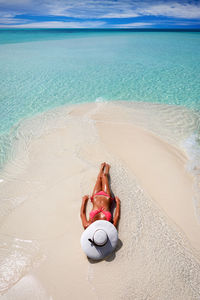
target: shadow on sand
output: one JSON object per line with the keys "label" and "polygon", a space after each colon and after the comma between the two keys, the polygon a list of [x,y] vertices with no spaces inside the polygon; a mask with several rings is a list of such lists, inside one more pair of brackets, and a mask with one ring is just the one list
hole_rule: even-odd
{"label": "shadow on sand", "polygon": [[101,260],[95,261],[97,260],[93,260],[87,257],[88,261],[92,264],[95,264],[103,261],[110,262],[114,260],[116,256],[116,252],[117,252],[122,248],[123,244],[121,240],[119,238],[118,240],[117,246],[115,250],[115,251],[110,254],[105,258]]}

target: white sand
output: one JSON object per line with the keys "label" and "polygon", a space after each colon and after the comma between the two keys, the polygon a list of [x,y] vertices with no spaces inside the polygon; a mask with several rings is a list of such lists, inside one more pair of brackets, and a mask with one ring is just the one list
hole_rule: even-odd
{"label": "white sand", "polygon": [[[133,107],[137,113],[137,120],[132,120],[129,113],[131,109],[122,105],[101,103],[80,105],[66,110],[70,120],[57,129],[43,130],[43,134],[30,138],[25,130],[25,138],[30,141],[27,147],[23,147],[23,155],[19,151],[14,160],[6,166],[3,176],[4,180],[2,187],[3,194],[9,199],[16,197],[25,199],[23,204],[9,209],[10,213],[4,218],[0,229],[1,239],[6,241],[2,271],[13,272],[10,276],[10,285],[3,276],[0,287],[4,293],[3,299],[53,299],[57,300],[86,298],[91,299],[179,299],[194,299],[200,291],[198,286],[200,247],[200,224],[197,219],[193,202],[194,191],[193,186],[194,181],[192,175],[187,172],[185,166],[188,160],[186,154],[177,146],[178,142],[173,145],[168,144],[170,130],[177,126],[172,121],[165,139],[148,130],[153,126],[142,105]],[[79,216],[81,196],[92,192],[101,161],[108,161],[111,165],[111,184],[113,192],[121,198],[122,214],[119,229],[119,236],[122,243],[115,255],[104,261],[96,264],[89,262],[82,252],[79,239],[83,230]],[[26,240],[36,243],[38,248],[26,264],[25,259],[31,252],[26,246]],[[14,245],[13,238],[21,239],[23,252]],[[165,127],[165,106],[164,113],[159,113],[160,126]],[[37,132],[37,126],[41,127],[40,116],[33,121]],[[181,134],[181,138],[189,136],[191,129]],[[53,127],[53,122],[47,120],[48,128]],[[9,253],[11,244],[15,255]],[[57,116],[63,115],[64,109]],[[173,130],[172,135],[174,141],[175,135]],[[8,260],[8,252],[10,263],[6,264]],[[23,156],[26,160],[22,163]],[[163,131],[159,135],[164,136]]]}
{"label": "white sand", "polygon": [[196,217],[193,205],[192,196],[193,198],[193,180],[191,175],[186,172],[185,167],[187,159],[184,153],[180,150],[166,143],[150,133],[132,125],[113,124],[106,127],[106,124],[97,124],[102,141],[106,144],[108,150],[119,157],[136,176],[141,185],[150,196],[154,200],[163,208],[169,217],[185,232],[193,247],[200,251],[200,224]]}

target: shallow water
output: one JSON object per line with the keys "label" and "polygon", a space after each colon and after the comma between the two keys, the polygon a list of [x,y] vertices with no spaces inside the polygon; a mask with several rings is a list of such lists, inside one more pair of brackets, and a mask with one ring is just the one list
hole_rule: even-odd
{"label": "shallow water", "polygon": [[9,132],[14,125],[23,118],[61,105],[86,102],[92,102],[98,99],[108,101],[122,100],[127,101],[153,102],[188,106],[189,108],[200,109],[200,79],[200,32],[171,32],[103,31],[95,31],[45,30],[2,30],[0,32],[0,88],[1,92],[0,99],[1,104],[0,115],[0,124],[1,166],[5,159],[11,142]]}

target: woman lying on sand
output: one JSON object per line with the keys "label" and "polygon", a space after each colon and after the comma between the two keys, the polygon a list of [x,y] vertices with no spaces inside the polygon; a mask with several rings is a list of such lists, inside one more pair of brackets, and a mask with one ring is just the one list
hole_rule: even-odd
{"label": "woman lying on sand", "polygon": [[114,200],[111,196],[111,194],[109,184],[109,177],[108,179],[109,173],[110,165],[106,163],[102,163],[100,169],[91,199],[93,206],[92,210],[89,215],[90,216],[89,221],[87,220],[86,215],[86,207],[89,196],[84,196],[82,199],[81,214],[80,212],[82,223],[85,230],[89,225],[98,220],[105,220],[113,223],[114,226],[117,227],[118,221],[120,217],[120,201],[118,197],[115,197],[116,204],[116,208],[114,216],[112,222],[112,217],[110,209],[111,205]]}

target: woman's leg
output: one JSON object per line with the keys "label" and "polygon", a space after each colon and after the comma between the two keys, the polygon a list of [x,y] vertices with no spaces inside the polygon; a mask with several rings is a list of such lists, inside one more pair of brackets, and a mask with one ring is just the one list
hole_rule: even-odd
{"label": "woman's leg", "polygon": [[104,169],[104,173],[102,177],[102,190],[110,196],[111,196],[111,194],[109,184],[109,178],[108,180],[110,165],[108,164],[106,164]]}
{"label": "woman's leg", "polygon": [[101,191],[102,189],[102,179],[104,168],[106,164],[104,163],[102,163],[100,169],[97,179],[95,186],[93,190],[92,196],[97,193]]}

